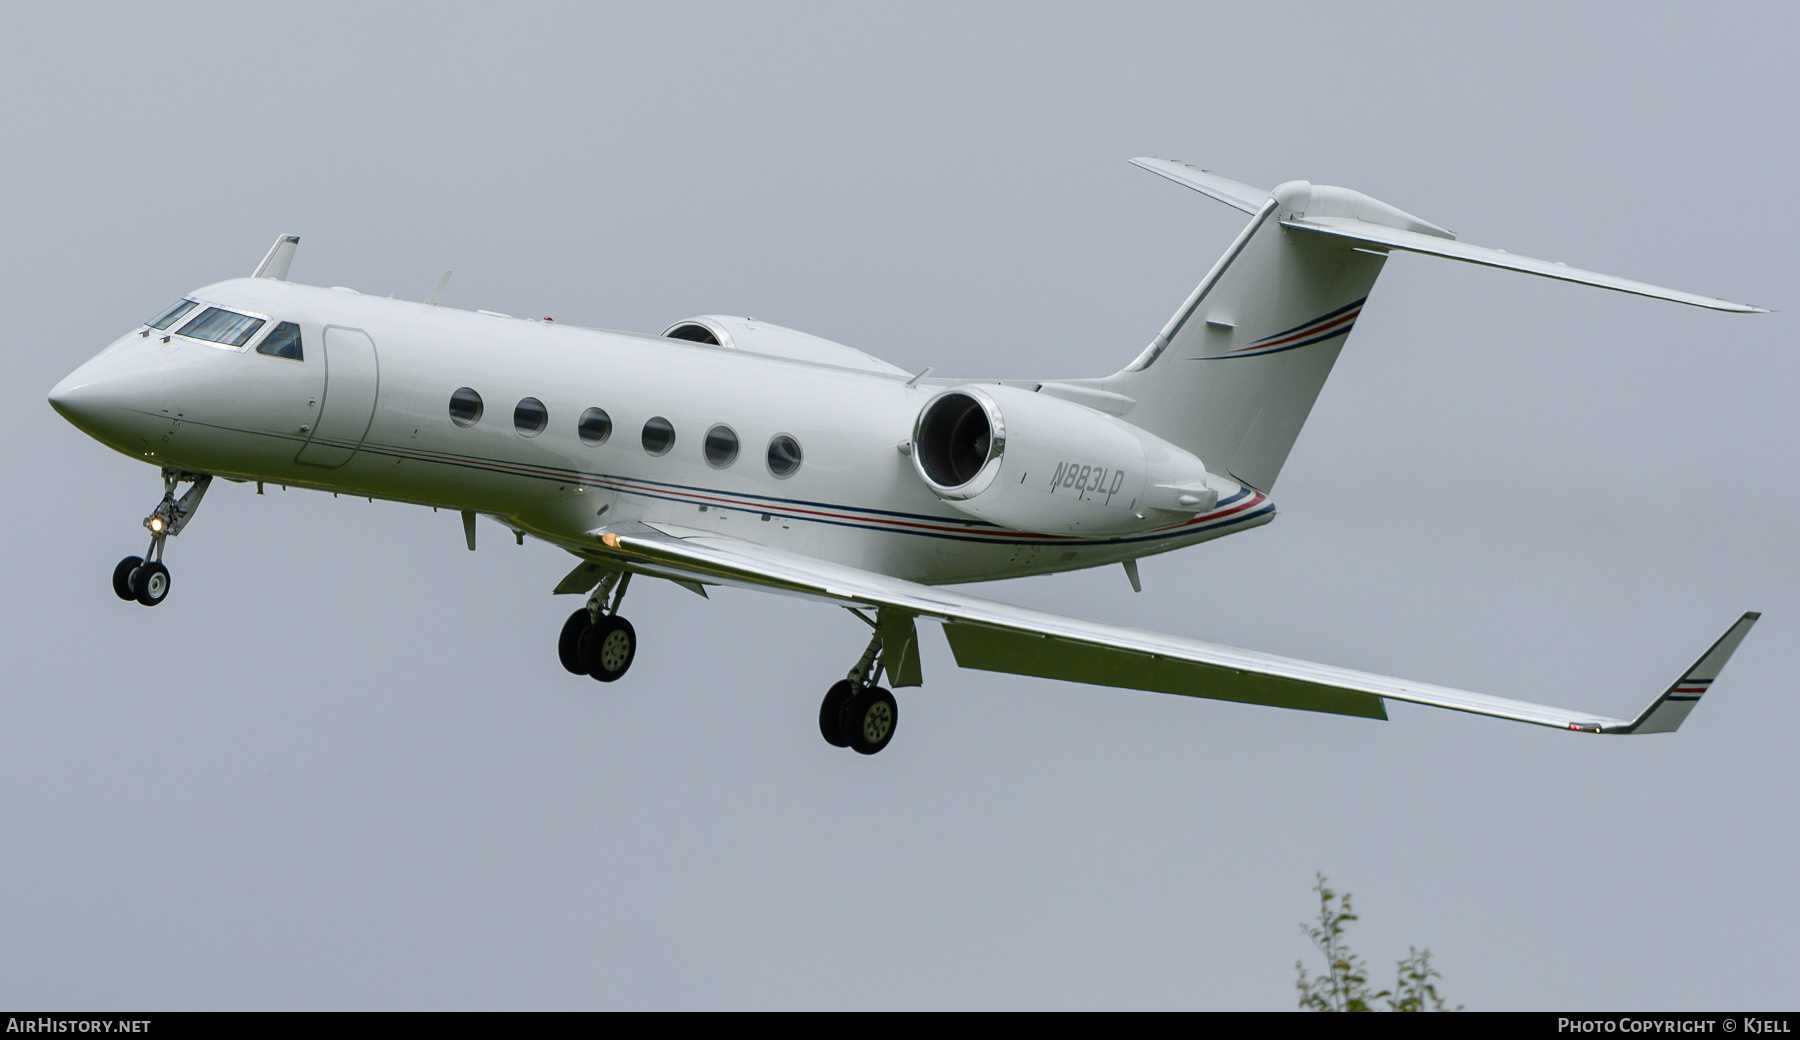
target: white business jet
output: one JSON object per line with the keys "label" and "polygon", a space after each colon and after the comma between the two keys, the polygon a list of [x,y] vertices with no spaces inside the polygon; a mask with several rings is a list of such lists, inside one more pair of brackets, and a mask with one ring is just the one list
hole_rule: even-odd
{"label": "white business jet", "polygon": [[619,609],[633,575],[667,579],[703,595],[710,584],[775,591],[845,605],[873,630],[859,660],[823,697],[819,726],[827,742],[873,755],[893,738],[898,708],[888,688],[921,683],[916,619],[939,621],[959,666],[1384,720],[1386,698],[1584,732],[1638,734],[1676,730],[1759,616],[1747,612],[1636,719],[1619,719],[1462,691],[1024,609],[941,587],[1119,563],[1137,588],[1136,559],[1256,527],[1275,518],[1269,493],[1391,250],[1457,259],[1729,312],[1761,310],[1461,243],[1443,229],[1355,191],[1293,180],[1267,192],[1175,162],[1137,158],[1135,164],[1251,215],[1250,222],[1143,352],[1110,377],[1057,380],[946,379],[899,369],[850,347],[751,318],[705,315],[674,324],[660,336],[596,330],[437,305],[449,275],[420,303],[287,282],[298,238],[281,236],[251,276],[203,286],[109,346],[50,391],[55,410],[105,445],[161,468],[165,495],[148,518],[149,550],[119,562],[112,582],[119,597],[153,607],[170,593],[164,542],[188,525],[215,475],[459,510],[471,550],[477,514],[570,551],[580,562],[553,591],[588,596],[562,627],[558,653],[568,671],[610,683],[631,667],[637,638]]}

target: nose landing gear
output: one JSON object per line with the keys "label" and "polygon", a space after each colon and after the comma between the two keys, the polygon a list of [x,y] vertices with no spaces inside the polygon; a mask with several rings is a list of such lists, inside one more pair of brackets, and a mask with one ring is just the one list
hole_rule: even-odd
{"label": "nose landing gear", "polygon": [[612,682],[623,676],[635,658],[635,631],[628,621],[617,614],[630,579],[630,572],[615,571],[608,574],[592,592],[587,605],[573,613],[566,621],[560,634],[558,648],[559,657],[565,669],[574,674],[586,674],[599,681]]}
{"label": "nose landing gear", "polygon": [[[165,488],[163,499],[142,523],[151,533],[151,542],[144,557],[129,556],[120,561],[113,572],[113,590],[123,600],[135,600],[145,606],[157,606],[167,597],[171,583],[169,571],[162,561],[166,538],[178,534],[195,513],[212,480],[211,475],[190,473],[165,467],[162,472]],[[192,482],[193,486],[177,500],[174,494],[179,484],[184,481]]]}
{"label": "nose landing gear", "polygon": [[891,740],[897,725],[897,703],[891,692],[874,684],[882,671],[883,638],[881,630],[877,628],[862,656],[845,679],[835,684],[827,691],[820,708],[820,731],[825,740],[836,747],[848,747],[863,755],[873,755],[885,748]]}

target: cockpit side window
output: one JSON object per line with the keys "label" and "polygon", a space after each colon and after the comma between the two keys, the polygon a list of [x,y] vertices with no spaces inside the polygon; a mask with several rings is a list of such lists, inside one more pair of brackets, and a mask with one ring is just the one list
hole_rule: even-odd
{"label": "cockpit side window", "polygon": [[265,324],[264,320],[216,307],[210,307],[178,331],[179,335],[203,340],[233,347],[241,347]]}
{"label": "cockpit side window", "polygon": [[303,361],[302,341],[300,329],[295,323],[283,321],[279,323],[256,349],[257,353]]}
{"label": "cockpit side window", "polygon": [[198,305],[195,301],[184,299],[171,306],[147,323],[152,328],[159,330],[167,330],[173,323],[186,315]]}

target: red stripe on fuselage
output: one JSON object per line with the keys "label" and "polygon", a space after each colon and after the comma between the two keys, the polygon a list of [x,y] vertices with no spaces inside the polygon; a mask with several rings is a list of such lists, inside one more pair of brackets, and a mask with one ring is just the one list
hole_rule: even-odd
{"label": "red stripe on fuselage", "polygon": [[[649,495],[760,513],[778,513],[802,519],[835,520],[882,526],[897,533],[942,533],[969,536],[985,536],[1004,541],[1035,540],[1050,543],[1065,541],[1092,541],[1092,535],[1054,535],[1000,528],[980,528],[858,513],[829,508],[810,507],[789,502],[769,503],[718,493],[705,493],[629,478],[584,475],[561,470],[384,445],[369,447],[373,450],[431,460],[461,463],[478,462],[481,466],[505,472],[600,486],[627,493]],[[1199,515],[1187,521],[1138,533],[1142,535],[1173,532],[1199,525],[1212,523],[1263,505],[1268,497],[1254,490],[1247,499],[1228,508]]]}

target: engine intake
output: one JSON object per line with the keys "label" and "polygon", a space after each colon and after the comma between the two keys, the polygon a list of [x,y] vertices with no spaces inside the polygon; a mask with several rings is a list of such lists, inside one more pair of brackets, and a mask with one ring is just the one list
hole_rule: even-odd
{"label": "engine intake", "polygon": [[1005,433],[999,412],[989,397],[954,391],[938,396],[922,410],[917,420],[914,438],[914,455],[923,476],[936,493],[948,499],[965,499],[978,494],[991,484],[1004,453]]}

